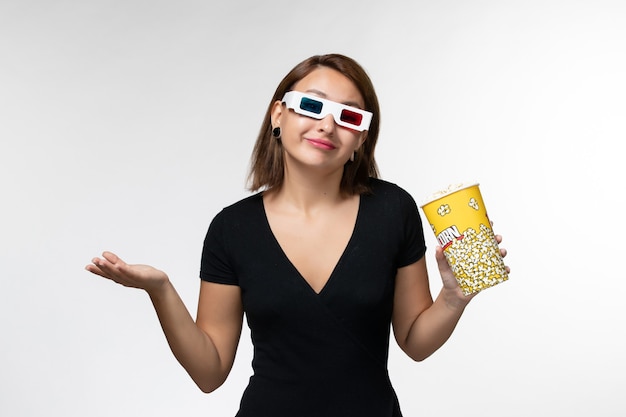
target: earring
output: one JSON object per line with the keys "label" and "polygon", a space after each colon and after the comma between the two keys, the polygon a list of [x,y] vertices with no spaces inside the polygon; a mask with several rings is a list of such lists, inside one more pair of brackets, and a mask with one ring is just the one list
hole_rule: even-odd
{"label": "earring", "polygon": [[275,127],[272,131],[272,136],[276,139],[280,139],[281,135],[281,128],[279,127]]}
{"label": "earring", "polygon": [[356,151],[354,151],[350,156],[350,161],[353,162],[354,162],[355,158]]}

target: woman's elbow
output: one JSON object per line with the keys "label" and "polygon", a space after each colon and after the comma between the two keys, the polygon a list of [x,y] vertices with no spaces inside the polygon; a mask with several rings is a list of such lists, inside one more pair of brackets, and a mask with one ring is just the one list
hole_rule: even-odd
{"label": "woman's elbow", "polygon": [[208,383],[196,382],[196,384],[201,391],[206,394],[209,394],[213,392],[219,388],[222,384],[222,383],[217,384],[215,383]]}
{"label": "woman's elbow", "polygon": [[213,392],[222,386],[226,379],[225,375],[218,378],[206,378],[208,377],[200,378],[192,378],[199,389],[204,393],[208,394]]}
{"label": "woman's elbow", "polygon": [[430,354],[412,354],[414,355],[409,354],[409,356],[413,361],[417,362],[421,362],[431,356]]}
{"label": "woman's elbow", "polygon": [[413,350],[406,348],[402,347],[404,348],[402,349],[409,358],[416,362],[421,362],[430,357],[434,352],[420,349],[413,349]]}

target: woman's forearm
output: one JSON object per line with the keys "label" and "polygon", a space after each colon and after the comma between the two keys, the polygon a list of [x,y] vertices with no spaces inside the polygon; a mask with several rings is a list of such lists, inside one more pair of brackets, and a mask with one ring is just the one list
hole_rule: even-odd
{"label": "woman's forearm", "polygon": [[169,279],[158,291],[150,291],[149,295],[155,309],[162,328],[172,352],[181,365],[185,368],[188,373],[203,392],[211,392],[220,386],[224,381],[231,367],[225,368],[220,362],[218,351],[208,334],[198,327]]}
{"label": "woman's forearm", "polygon": [[405,350],[410,357],[416,361],[420,361],[425,359],[431,355],[437,350],[449,339],[462,315],[467,303],[457,303],[453,297],[449,297],[446,289],[442,289],[439,295],[432,305],[421,313],[413,323],[408,336]]}

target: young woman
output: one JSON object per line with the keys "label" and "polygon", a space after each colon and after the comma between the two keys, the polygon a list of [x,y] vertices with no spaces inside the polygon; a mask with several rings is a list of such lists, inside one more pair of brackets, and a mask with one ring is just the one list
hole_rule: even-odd
{"label": "young woman", "polygon": [[254,345],[253,374],[242,398],[238,417],[401,416],[400,407],[386,371],[391,324],[397,344],[414,360],[423,360],[437,350],[450,336],[471,297],[463,295],[439,247],[434,250],[444,285],[433,303],[424,255],[426,250],[420,218],[414,199],[400,187],[379,179],[374,153],[379,127],[379,105],[371,81],[359,64],[347,57],[335,54],[311,57],[296,66],[279,85],[271,101],[253,152],[250,177],[252,190],[258,192],[222,210],[212,221],[205,240],[201,264],[201,282],[197,318],[193,320],[165,273],[145,265],[130,265],[108,251],[93,260],[86,270],[126,286],[144,289],[150,296],[170,346],[176,358],[202,390],[210,393],[224,382],[233,364],[245,312]]}

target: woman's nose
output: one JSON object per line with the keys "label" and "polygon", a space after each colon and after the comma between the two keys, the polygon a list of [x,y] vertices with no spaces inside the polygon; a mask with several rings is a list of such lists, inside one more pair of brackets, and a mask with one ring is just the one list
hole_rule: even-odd
{"label": "woman's nose", "polygon": [[326,116],[321,119],[320,119],[318,123],[319,127],[318,127],[320,131],[330,132],[331,131],[335,128],[335,123],[334,116],[331,114],[327,114]]}

